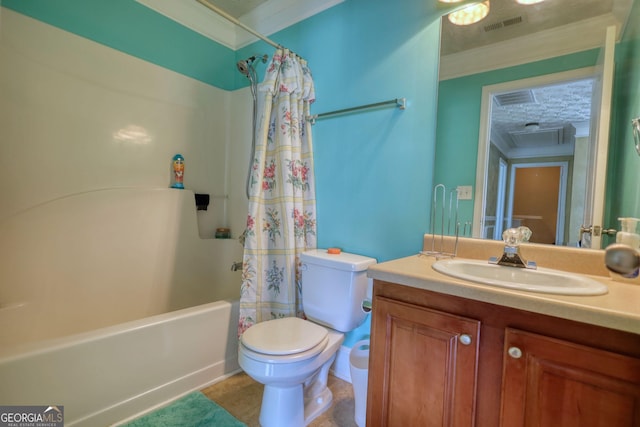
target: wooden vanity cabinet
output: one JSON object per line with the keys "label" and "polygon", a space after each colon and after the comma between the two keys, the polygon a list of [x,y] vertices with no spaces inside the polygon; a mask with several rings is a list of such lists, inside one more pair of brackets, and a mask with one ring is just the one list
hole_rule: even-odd
{"label": "wooden vanity cabinet", "polygon": [[400,426],[555,427],[597,427],[640,426],[640,336],[633,334],[391,283],[376,280],[374,285],[367,411],[367,426]]}
{"label": "wooden vanity cabinet", "polygon": [[370,409],[375,413],[370,416],[368,425],[381,426],[416,426],[431,427],[472,425],[475,394],[475,380],[477,369],[478,339],[480,327],[479,321],[389,299],[379,297],[375,300],[378,305],[375,336],[377,355],[371,368],[375,375],[372,400],[381,404]]}
{"label": "wooden vanity cabinet", "polygon": [[552,426],[575,427],[602,426],[640,426],[640,359],[577,344],[515,329],[507,328],[505,336],[505,346],[501,418],[501,426]]}

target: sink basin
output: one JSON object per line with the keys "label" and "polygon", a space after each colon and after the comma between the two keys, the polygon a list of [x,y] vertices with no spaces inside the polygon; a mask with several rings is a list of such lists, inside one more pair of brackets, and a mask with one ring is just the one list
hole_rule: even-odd
{"label": "sink basin", "polygon": [[545,268],[532,269],[520,268],[490,264],[486,261],[459,259],[437,260],[433,265],[434,270],[449,276],[487,285],[525,291],[566,295],[599,295],[608,293],[607,286],[597,281],[581,275]]}

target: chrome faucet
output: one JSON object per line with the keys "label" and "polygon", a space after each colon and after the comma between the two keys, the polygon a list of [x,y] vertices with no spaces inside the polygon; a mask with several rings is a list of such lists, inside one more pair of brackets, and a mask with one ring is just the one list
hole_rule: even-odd
{"label": "chrome faucet", "polygon": [[238,271],[243,269],[243,262],[233,262],[231,267],[231,271]]}
{"label": "chrome faucet", "polygon": [[502,236],[505,243],[504,251],[500,258],[492,257],[489,260],[490,263],[499,265],[522,268],[536,269],[537,267],[535,262],[531,261],[526,261],[520,252],[520,243],[528,241],[532,233],[528,227],[521,226],[521,227],[508,229],[503,232]]}

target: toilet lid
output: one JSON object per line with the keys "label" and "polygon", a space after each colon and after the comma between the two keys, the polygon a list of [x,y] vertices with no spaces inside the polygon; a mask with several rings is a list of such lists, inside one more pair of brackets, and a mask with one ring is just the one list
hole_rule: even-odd
{"label": "toilet lid", "polygon": [[303,352],[319,345],[328,336],[328,332],[324,327],[302,319],[294,317],[290,317],[267,321],[253,325],[243,333],[240,339],[246,347],[256,352],[273,355],[286,355]]}

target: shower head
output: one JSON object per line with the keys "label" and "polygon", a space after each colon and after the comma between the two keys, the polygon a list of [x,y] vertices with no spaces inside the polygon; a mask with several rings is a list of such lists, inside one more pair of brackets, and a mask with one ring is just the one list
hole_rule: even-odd
{"label": "shower head", "polygon": [[250,69],[252,68],[253,63],[257,60],[266,63],[269,56],[265,54],[261,56],[254,55],[244,60],[238,61],[236,65],[239,72],[246,76],[249,76]]}

